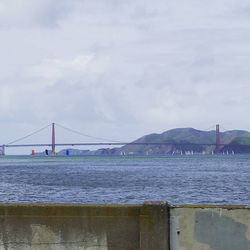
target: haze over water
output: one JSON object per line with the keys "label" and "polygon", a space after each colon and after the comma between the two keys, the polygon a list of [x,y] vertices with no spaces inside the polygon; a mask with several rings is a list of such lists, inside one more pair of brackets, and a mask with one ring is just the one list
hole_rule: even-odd
{"label": "haze over water", "polygon": [[187,203],[212,203],[235,204],[244,204],[250,206],[250,155],[216,155],[210,156],[195,155],[191,156],[142,157],[26,157],[0,157],[0,202],[41,202],[64,203],[139,203],[156,200],[168,201],[172,204]]}

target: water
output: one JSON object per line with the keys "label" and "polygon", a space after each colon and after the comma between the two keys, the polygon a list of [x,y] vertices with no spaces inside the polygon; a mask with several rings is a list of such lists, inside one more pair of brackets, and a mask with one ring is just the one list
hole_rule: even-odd
{"label": "water", "polygon": [[217,156],[179,156],[157,157],[4,157],[0,158],[0,202],[16,202],[20,203],[27,202],[78,203],[141,203],[145,201],[164,200],[172,204],[187,203],[211,203],[234,204],[244,204],[250,207],[250,155],[235,155]]}

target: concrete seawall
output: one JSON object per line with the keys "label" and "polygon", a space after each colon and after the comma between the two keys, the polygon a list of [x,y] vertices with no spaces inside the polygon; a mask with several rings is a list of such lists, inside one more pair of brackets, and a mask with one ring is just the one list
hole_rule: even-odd
{"label": "concrete seawall", "polygon": [[100,250],[98,249],[113,250],[170,250],[250,250],[250,210],[242,206],[170,206],[166,203],[160,202],[151,202],[140,205],[94,205],[38,204],[0,204],[0,249],[6,250],[9,249],[69,249]]}
{"label": "concrete seawall", "polygon": [[94,250],[101,249],[105,250],[110,249],[114,250],[123,249],[131,250],[136,249],[167,249],[168,245],[168,217],[168,206],[163,203],[146,203],[142,205],[80,205],[46,204],[42,205],[36,204],[24,205],[18,204],[8,205],[0,204],[0,249],[44,249],[83,249]]}

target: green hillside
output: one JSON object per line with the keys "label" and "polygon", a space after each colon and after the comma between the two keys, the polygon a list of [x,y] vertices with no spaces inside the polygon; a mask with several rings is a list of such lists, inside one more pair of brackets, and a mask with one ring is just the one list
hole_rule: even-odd
{"label": "green hillside", "polygon": [[[215,144],[215,131],[205,131],[197,130],[193,128],[176,128],[164,132],[160,134],[152,134],[146,135],[134,141],[134,143],[164,143],[161,145],[127,145],[116,150],[115,154],[134,154],[138,155],[143,154],[149,155],[170,154],[193,153],[211,153],[215,150],[215,146],[199,145],[200,144]],[[232,130],[220,133],[221,139],[221,144],[230,144],[230,149],[229,147],[225,148],[227,151],[234,152],[234,145],[250,145],[250,133],[246,131],[240,130]],[[221,146],[219,151],[223,152],[224,148],[225,147]],[[238,146],[235,150],[238,154],[240,150]],[[165,142],[168,145],[164,145]]]}

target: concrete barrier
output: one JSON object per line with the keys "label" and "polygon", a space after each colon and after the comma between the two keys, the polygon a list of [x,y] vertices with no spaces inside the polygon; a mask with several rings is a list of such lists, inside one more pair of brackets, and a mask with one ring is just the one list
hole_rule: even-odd
{"label": "concrete barrier", "polygon": [[82,205],[50,204],[4,204],[0,205],[0,249],[6,250],[11,249],[60,250],[64,249],[105,250],[179,250],[250,250],[250,209],[240,206],[216,206],[206,205],[192,206],[188,205],[180,206],[170,206],[166,203],[158,202],[149,202],[141,205]]}
{"label": "concrete barrier", "polygon": [[119,250],[156,249],[163,250],[168,249],[168,210],[168,206],[164,203],[146,203],[142,205],[85,205],[43,204],[12,204],[4,204],[0,205],[0,249],[38,249],[36,250],[44,249],[82,249],[95,250],[99,249],[108,250]]}
{"label": "concrete barrier", "polygon": [[189,206],[178,206],[170,208],[170,249],[173,250],[250,250],[250,209],[248,209],[243,206],[217,206],[209,205]]}

